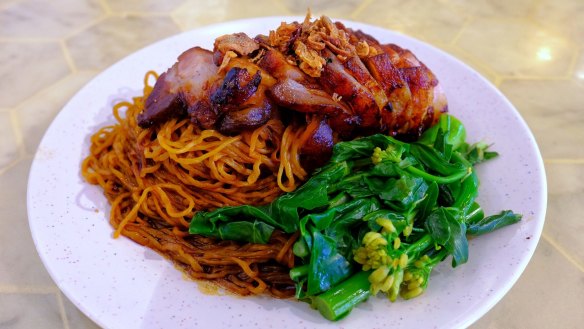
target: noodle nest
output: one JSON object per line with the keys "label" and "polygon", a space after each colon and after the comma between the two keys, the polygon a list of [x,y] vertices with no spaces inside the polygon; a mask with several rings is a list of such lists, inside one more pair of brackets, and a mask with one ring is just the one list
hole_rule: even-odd
{"label": "noodle nest", "polygon": [[300,164],[299,153],[302,143],[309,131],[305,125],[285,124],[279,119],[272,119],[258,128],[233,136],[226,136],[215,130],[202,130],[190,122],[188,118],[170,120],[158,126],[144,129],[138,126],[136,117],[144,108],[144,103],[152,89],[152,84],[159,76],[151,71],[145,75],[143,95],[117,104],[112,108],[116,123],[102,128],[91,137],[90,153],[82,163],[82,174],[86,181],[101,187],[111,206],[110,223],[114,229],[114,238],[122,235],[163,255],[191,278],[209,280],[239,295],[268,293],[276,297],[292,297],[295,289],[288,273],[294,265],[294,256],[291,248],[297,236],[275,231],[268,244],[237,243],[188,234],[189,222],[196,211],[209,210],[228,205],[260,205],[268,203],[284,192],[292,191],[307,178],[307,173]]}

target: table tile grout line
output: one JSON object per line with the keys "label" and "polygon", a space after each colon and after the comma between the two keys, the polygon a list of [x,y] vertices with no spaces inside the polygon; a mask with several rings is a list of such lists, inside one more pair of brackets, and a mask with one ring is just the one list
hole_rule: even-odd
{"label": "table tile grout line", "polygon": [[66,62],[69,68],[73,74],[78,73],[78,70],[76,66],[70,51],[66,44],[65,40],[61,39],[60,41],[59,39],[59,44]]}
{"label": "table tile grout line", "polygon": [[[494,84],[497,82],[501,82],[506,78],[498,72],[487,63],[477,57],[465,49],[456,44],[448,45],[456,50],[460,52],[471,60],[473,62],[469,62],[465,60],[460,59],[459,56],[454,55],[449,52],[449,54],[465,64],[466,65],[471,68],[478,73],[487,80]],[[472,66],[476,66],[482,70],[486,71],[490,75],[492,75],[495,79],[495,81],[491,81],[488,76],[477,71],[480,71]]]}
{"label": "table tile grout line", "polygon": [[574,81],[573,75],[572,77],[569,72],[564,75],[545,76],[539,75],[528,75],[524,74],[520,75],[501,75],[502,78],[506,80],[521,81]]}
{"label": "table tile grout line", "polygon": [[0,294],[52,294],[56,293],[60,291],[57,286],[42,286],[20,285],[10,285],[0,284]]}
{"label": "table tile grout line", "polygon": [[174,8],[173,10],[157,13],[159,12],[142,11],[138,11],[130,10],[114,12],[108,14],[108,17],[120,17],[124,18],[131,17],[168,17],[170,18],[172,12],[174,12]]}
{"label": "table tile grout line", "polygon": [[66,44],[68,39],[69,39],[87,30],[92,27],[97,25],[108,18],[111,17],[111,13],[101,13],[100,16],[92,20],[87,21],[84,25],[78,26],[77,28],[69,30],[67,33],[59,38],[61,40]]}
{"label": "table tile grout line", "polygon": [[579,60],[578,56],[580,52],[579,45],[574,45],[573,49],[572,50],[572,56],[571,61],[569,66],[568,75],[570,78],[575,77],[578,64],[578,60]]}
{"label": "table tile grout line", "polygon": [[0,42],[18,42],[22,43],[41,42],[58,42],[62,40],[66,43],[66,40],[74,36],[99,23],[107,18],[113,15],[110,13],[101,13],[97,18],[93,19],[78,27],[69,31],[63,35],[59,37],[10,37],[0,37]]}
{"label": "table tile grout line", "polygon": [[553,30],[551,29],[543,23],[534,18],[529,15],[525,17],[525,18],[528,23],[534,26],[538,29],[543,30],[550,32],[554,36],[559,38],[565,41],[568,46],[577,49],[580,47],[580,43],[578,43],[574,40],[572,36],[566,35],[563,33],[557,30]]}
{"label": "table tile grout line", "polygon": [[192,27],[190,28],[182,25],[179,20],[179,19],[175,17],[182,12],[181,9],[186,6],[187,6],[188,2],[184,1],[184,2],[180,4],[175,8],[169,12],[169,16],[170,18],[179,29],[180,31],[185,32],[193,29]]}
{"label": "table tile grout line", "polygon": [[[24,158],[19,158],[14,160],[0,168],[0,176],[1,176],[14,167]],[[28,155],[27,153],[25,156],[25,158],[27,154]]]}
{"label": "table tile grout line", "polygon": [[27,152],[24,140],[24,136],[20,128],[19,119],[16,110],[11,110],[13,111],[8,112],[10,117],[10,122],[12,129],[13,134],[16,140],[16,143],[18,147],[18,157],[15,161],[19,161],[26,156]]}
{"label": "table tile grout line", "polygon": [[113,12],[110,7],[106,0],[98,0],[98,2],[103,10],[106,16],[107,16]]}
{"label": "table tile grout line", "polygon": [[[19,158],[14,160],[6,165],[0,168],[0,176],[4,174],[15,167],[17,164],[24,160],[28,159],[32,159],[34,158],[34,154],[30,155],[32,154],[25,153],[22,157]],[[1,287],[1,283],[0,285]]]}
{"label": "table tile grout line", "polygon": [[176,9],[174,10],[173,10],[169,16],[173,23],[178,27],[179,31],[184,32],[190,30],[180,24],[178,20],[175,17],[174,12],[178,10]]}
{"label": "table tile grout line", "polygon": [[447,43],[450,46],[456,46],[456,45],[462,36],[462,35],[465,31],[465,30],[470,24],[476,20],[476,18],[472,15],[468,15],[465,19],[464,23],[461,25],[458,31],[454,37]]}
{"label": "table tile grout line", "polygon": [[[73,76],[73,75],[81,73],[91,73],[95,76],[104,71],[105,70],[93,69],[78,69],[76,68],[75,72],[71,71],[66,75],[53,82],[50,84],[43,87],[34,93],[23,100],[19,102],[14,106],[5,110],[4,112],[8,113],[12,111],[16,114],[22,106],[28,102],[38,97],[44,93],[49,91],[52,88]],[[93,78],[92,78],[83,85],[76,91],[71,95],[69,99],[85,86],[85,84],[89,83]]]}
{"label": "table tile grout line", "polygon": [[584,164],[584,158],[573,158],[575,159],[569,158],[544,158],[544,164]]}
{"label": "table tile grout line", "polygon": [[[38,97],[44,93],[48,92],[50,89],[61,83],[72,76],[79,72],[73,72],[69,71],[68,74],[43,87],[16,104],[11,110],[13,110],[16,114],[22,106],[28,102]],[[82,71],[91,71],[90,69],[86,69],[84,70],[79,70]],[[72,94],[71,97],[73,96]]]}
{"label": "table tile grout line", "polygon": [[558,251],[567,261],[573,265],[579,270],[584,273],[584,264],[582,264],[577,260],[572,257],[562,246],[544,232],[542,232],[542,238]]}
{"label": "table tile grout line", "polygon": [[365,9],[371,5],[375,0],[362,0],[358,7],[349,14],[349,16],[352,20],[353,19],[358,15]]}
{"label": "table tile grout line", "polygon": [[63,323],[64,329],[71,329],[70,325],[69,324],[65,308],[63,295],[60,290],[55,293],[61,317]]}
{"label": "table tile grout line", "polygon": [[61,38],[53,37],[12,37],[0,36],[0,42],[5,43],[11,43],[9,42],[16,43],[53,43],[58,42]]}

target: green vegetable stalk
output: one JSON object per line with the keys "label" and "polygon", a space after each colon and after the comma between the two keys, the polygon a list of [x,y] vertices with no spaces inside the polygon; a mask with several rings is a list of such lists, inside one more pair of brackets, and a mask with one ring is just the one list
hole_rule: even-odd
{"label": "green vegetable stalk", "polygon": [[354,306],[368,299],[371,294],[369,279],[368,281],[369,272],[360,271],[334,287],[321,294],[311,298],[311,305],[315,308],[327,319],[333,321],[341,319],[350,313]]}

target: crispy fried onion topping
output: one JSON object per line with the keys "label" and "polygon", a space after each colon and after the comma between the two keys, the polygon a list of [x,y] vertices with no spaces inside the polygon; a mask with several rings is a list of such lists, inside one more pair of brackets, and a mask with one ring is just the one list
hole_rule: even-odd
{"label": "crispy fried onion topping", "polygon": [[326,16],[322,16],[318,19],[311,21],[310,11],[306,16],[304,21],[300,24],[296,22],[290,23],[283,23],[275,30],[270,31],[268,40],[271,46],[276,48],[285,54],[297,56],[295,63],[303,72],[313,77],[320,77],[322,71],[327,62],[327,58],[323,54],[326,47],[343,62],[353,56],[365,57],[375,55],[377,51],[365,41],[359,42],[355,48],[350,42],[349,37],[345,31],[341,29]]}

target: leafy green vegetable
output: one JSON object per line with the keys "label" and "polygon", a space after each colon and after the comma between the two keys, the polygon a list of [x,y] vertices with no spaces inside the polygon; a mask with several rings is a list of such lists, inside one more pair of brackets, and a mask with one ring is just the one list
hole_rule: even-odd
{"label": "leafy green vegetable", "polygon": [[465,146],[466,130],[462,123],[456,118],[450,115],[441,115],[438,123],[426,131],[424,133],[418,141],[419,143],[431,146],[443,154],[446,158],[450,158],[451,152]]}
{"label": "leafy green vegetable", "polygon": [[309,265],[307,287],[307,295],[314,295],[329,289],[334,285],[347,278],[352,273],[351,263],[337,251],[335,240],[332,238],[322,234],[315,230],[312,234],[312,248],[311,259]]}
{"label": "leafy green vegetable", "polygon": [[436,205],[438,201],[439,193],[439,188],[437,182],[433,182],[428,185],[428,189],[427,189],[422,201],[421,201],[419,206],[419,210],[417,214],[417,217],[422,220],[428,217],[428,216]]}
{"label": "leafy green vegetable", "polygon": [[520,214],[516,214],[509,210],[506,210],[496,215],[492,215],[481,219],[472,221],[467,228],[467,232],[468,234],[476,236],[491,232],[502,227],[513,224],[521,220],[522,216]]}
{"label": "leafy green vegetable", "polygon": [[337,320],[347,315],[355,305],[378,293],[384,293],[392,302],[400,295],[406,299],[418,296],[426,289],[432,269],[450,255],[453,267],[464,264],[469,256],[467,235],[481,235],[519,221],[521,216],[508,210],[487,218],[477,201],[479,182],[474,166],[498,155],[488,150],[486,143],[466,144],[466,129],[459,120],[449,115],[442,115],[438,124],[426,131],[416,143],[405,143],[380,134],[336,144],[330,162],[316,171],[308,181],[294,192],[283,195],[267,205],[258,207],[246,206],[220,208],[214,211],[197,213],[191,222],[189,232],[218,238],[266,244],[275,229],[290,233],[301,232],[292,249],[297,258],[296,265],[290,272],[290,276],[296,283],[296,298],[312,303],[328,320]]}
{"label": "leafy green vegetable", "polygon": [[466,225],[459,217],[459,210],[454,208],[447,208],[439,207],[426,218],[425,227],[428,233],[437,244],[441,245],[452,255],[453,259],[452,263],[453,267],[465,263],[468,258],[468,242],[466,236]]}
{"label": "leafy green vegetable", "polygon": [[[253,227],[267,231],[271,227],[270,234],[276,228],[288,233],[292,233],[298,230],[299,210],[311,210],[326,205],[328,201],[327,187],[332,183],[348,173],[349,168],[345,162],[327,166],[302,186],[295,191],[281,196],[269,205],[257,207],[246,205],[220,208],[211,212],[200,211],[196,213],[189,227],[189,234],[199,234],[221,238],[224,227],[233,221],[242,222],[253,222],[258,219],[270,227],[258,226]],[[267,243],[270,235],[266,237],[262,232],[255,232],[239,236],[234,232],[228,236],[231,240]],[[261,237],[262,241],[248,239],[251,236]]]}
{"label": "leafy green vegetable", "polygon": [[467,167],[462,163],[453,163],[448,159],[441,153],[435,149],[429,146],[419,143],[413,143],[410,148],[411,152],[425,167],[429,168],[433,171],[445,176],[456,174],[461,172],[465,174],[467,173]]}
{"label": "leafy green vegetable", "polygon": [[[244,205],[245,206],[221,208],[212,213],[200,212],[196,213],[191,222],[189,232],[219,238],[224,240],[247,241],[257,243],[267,243],[275,227],[283,228],[260,208]],[[250,221],[242,220],[232,220],[236,216],[241,216],[241,218],[250,218]]]}

